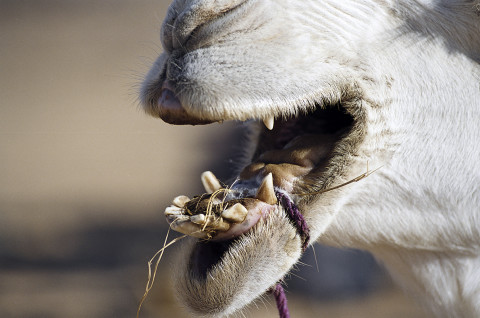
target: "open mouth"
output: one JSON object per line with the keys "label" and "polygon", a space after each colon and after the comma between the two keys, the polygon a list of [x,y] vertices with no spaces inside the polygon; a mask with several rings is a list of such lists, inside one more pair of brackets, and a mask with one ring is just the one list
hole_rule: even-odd
{"label": "open mouth", "polygon": [[[295,14],[298,4],[287,2],[239,1],[173,1],[162,26],[161,39],[164,51],[157,59],[147,75],[141,89],[141,101],[147,113],[174,125],[201,125],[229,120],[246,122],[248,131],[241,169],[231,183],[223,184],[209,171],[200,176],[206,192],[195,197],[177,196],[164,213],[172,229],[192,237],[179,252],[174,279],[177,295],[190,311],[203,317],[224,316],[239,310],[284,278],[300,257],[308,242],[325,233],[342,207],[345,189],[324,193],[348,183],[357,175],[370,149],[363,150],[368,121],[366,109],[370,104],[364,89],[373,85],[369,76],[364,86],[363,69],[357,65],[358,56],[350,49],[342,51],[343,39],[338,43],[323,36],[328,33]],[[306,6],[315,11],[317,6]]]}
{"label": "open mouth", "polygon": [[[338,162],[346,159],[342,157],[351,143],[352,135],[358,134],[358,122],[356,114],[352,114],[346,104],[356,102],[346,99],[341,102],[330,104],[319,103],[309,111],[295,116],[276,118],[272,117],[254,122],[256,133],[252,140],[256,145],[250,161],[241,171],[233,184],[224,186],[211,172],[204,173],[201,178],[207,193],[191,198],[180,196],[173,200],[173,205],[166,209],[165,215],[173,230],[199,238],[188,263],[189,269],[195,277],[206,277],[209,271],[220,263],[226,253],[256,226],[263,226],[265,220],[272,213],[280,211],[288,218],[283,207],[277,198],[279,193],[289,198],[294,205],[309,200],[311,196],[332,185],[341,172]],[[175,124],[206,124],[214,121],[195,117],[185,111],[169,86],[164,84],[158,106],[159,116],[166,121]]]}

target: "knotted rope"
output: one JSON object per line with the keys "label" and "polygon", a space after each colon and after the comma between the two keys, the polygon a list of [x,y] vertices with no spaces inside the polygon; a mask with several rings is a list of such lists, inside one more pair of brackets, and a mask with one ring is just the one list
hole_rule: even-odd
{"label": "knotted rope", "polygon": [[[297,231],[302,239],[302,253],[306,249],[309,243],[310,238],[309,229],[307,224],[303,216],[298,209],[294,202],[285,194],[276,190],[277,199],[284,208],[286,212],[288,217],[296,227]],[[287,304],[287,299],[283,288],[281,282],[279,282],[270,291],[274,295],[279,313],[280,318],[290,318],[290,316]]]}

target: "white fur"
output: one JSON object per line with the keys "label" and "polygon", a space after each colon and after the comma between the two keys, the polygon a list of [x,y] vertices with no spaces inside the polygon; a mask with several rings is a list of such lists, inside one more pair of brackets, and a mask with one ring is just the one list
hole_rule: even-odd
{"label": "white fur", "polygon": [[[371,168],[382,166],[380,170],[360,182],[316,198],[315,202],[300,207],[312,229],[314,239],[327,244],[360,248],[370,251],[387,266],[396,280],[420,302],[439,317],[480,317],[480,22],[478,2],[462,0],[258,0],[254,1],[212,0],[177,0],[172,5],[164,26],[163,43],[166,51],[152,69],[143,85],[142,98],[147,108],[156,107],[149,99],[168,65],[167,78],[176,81],[179,89],[176,93],[189,114],[208,119],[247,119],[294,114],[306,110],[316,102],[333,102],[341,100],[343,91],[354,88],[362,97],[361,107],[366,116],[366,135],[357,152],[349,157],[349,165],[337,182],[345,181],[365,171],[367,160]],[[219,16],[220,12],[240,3],[244,3],[232,12]],[[199,26],[190,40],[184,40]],[[171,58],[180,51],[181,57]]]}

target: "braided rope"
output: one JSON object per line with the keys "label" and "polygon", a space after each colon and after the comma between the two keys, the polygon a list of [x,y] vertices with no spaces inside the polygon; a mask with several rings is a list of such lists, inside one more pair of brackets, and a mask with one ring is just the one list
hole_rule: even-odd
{"label": "braided rope", "polygon": [[294,202],[285,194],[281,192],[276,191],[276,195],[281,204],[284,208],[289,218],[294,224],[296,228],[302,239],[302,251],[304,251],[308,246],[310,238],[309,228],[303,216],[298,209]]}
{"label": "braided rope", "polygon": [[280,318],[290,318],[290,316],[287,304],[287,300],[284,289],[283,288],[281,284],[282,283],[277,283],[273,291],[273,294],[275,298],[278,311],[279,311]]}
{"label": "braided rope", "polygon": [[[302,251],[305,251],[309,243],[310,237],[309,229],[307,224],[303,216],[298,209],[294,202],[285,194],[281,192],[276,191],[276,196],[280,203],[284,208],[289,218],[294,224],[298,232],[302,239]],[[280,318],[290,318],[290,314],[288,308],[286,295],[284,289],[279,281],[270,291],[275,296],[276,303]]]}

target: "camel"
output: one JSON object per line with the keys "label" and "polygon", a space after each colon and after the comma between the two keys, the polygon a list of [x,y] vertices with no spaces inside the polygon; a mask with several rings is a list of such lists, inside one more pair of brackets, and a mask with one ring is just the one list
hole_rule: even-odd
{"label": "camel", "polygon": [[[174,276],[178,297],[194,317],[223,317],[236,313],[281,281],[300,257],[305,245],[315,243],[368,250],[385,266],[399,285],[436,317],[480,317],[480,1],[461,0],[175,0],[170,6],[160,31],[163,50],[142,83],[140,98],[146,112],[170,124],[197,125],[230,120],[246,122],[248,141],[244,144],[237,176],[231,184],[223,184],[210,172],[201,176],[207,194],[192,198],[178,195],[164,213],[172,228],[190,236],[181,251]],[[299,211],[309,230],[307,237],[289,217],[285,202]]]}

